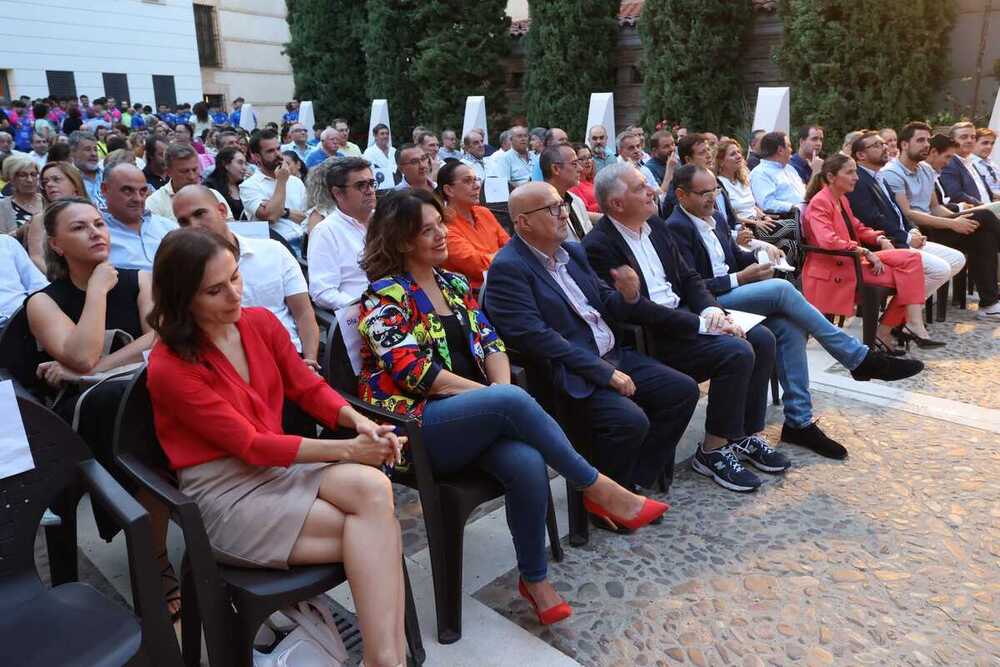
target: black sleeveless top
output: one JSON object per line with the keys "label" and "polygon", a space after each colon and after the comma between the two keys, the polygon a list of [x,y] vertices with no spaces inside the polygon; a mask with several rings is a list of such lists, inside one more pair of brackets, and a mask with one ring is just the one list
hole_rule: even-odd
{"label": "black sleeveless top", "polygon": [[[441,322],[446,335],[447,345],[451,363],[451,372],[466,379],[488,385],[489,383],[483,375],[471,353],[468,340],[468,333],[456,314],[446,316],[437,315]],[[437,361],[443,365],[443,359],[438,358]]]}
{"label": "black sleeveless top", "polygon": [[[68,277],[55,280],[46,287],[27,297],[24,308],[19,313],[26,335],[17,342],[23,346],[16,367],[11,369],[15,377],[26,387],[45,396],[53,390],[42,381],[38,380],[35,374],[38,365],[53,359],[46,351],[40,350],[27,325],[26,309],[28,300],[38,293],[46,293],[75,324],[82,315],[87,293],[76,287]],[[118,269],[118,282],[107,295],[105,330],[119,329],[128,333],[135,339],[143,335],[137,303],[139,291],[138,270]]]}
{"label": "black sleeveless top", "polygon": [[[135,339],[143,335],[137,303],[139,291],[138,271],[130,269],[118,269],[118,282],[107,294],[105,330],[119,329],[128,333]],[[40,291],[48,295],[74,323],[78,322],[82,314],[86,299],[86,291],[78,289],[68,277],[56,280]]]}

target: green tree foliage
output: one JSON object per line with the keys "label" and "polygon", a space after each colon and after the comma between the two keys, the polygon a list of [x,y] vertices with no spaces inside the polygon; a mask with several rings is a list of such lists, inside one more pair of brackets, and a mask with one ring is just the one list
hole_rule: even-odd
{"label": "green tree foliage", "polygon": [[413,74],[420,91],[419,117],[421,124],[440,130],[450,126],[460,133],[466,97],[470,95],[485,95],[491,119],[503,117],[506,107],[506,96],[504,92],[506,72],[502,62],[510,53],[510,19],[505,12],[506,0],[481,0],[471,4],[465,0],[423,0],[416,22],[434,27],[418,42]]}
{"label": "green tree foliage", "polygon": [[615,60],[619,30],[617,19],[620,2],[616,0],[546,0],[529,3],[531,23],[526,39],[526,59],[528,68],[525,80],[525,104],[530,124],[564,128],[575,140],[584,135],[590,96],[594,92],[612,91],[615,83]]}
{"label": "green tree foliage", "polygon": [[[367,96],[372,99],[387,99],[393,136],[408,140],[414,126],[422,123],[419,113],[423,94],[415,76],[415,66],[419,54],[418,43],[423,37],[434,30],[425,22],[429,15],[420,10],[426,0],[367,0],[368,25],[364,41],[367,64]],[[355,85],[362,88],[361,78],[355,80]],[[473,10],[471,4],[465,11]]]}
{"label": "green tree foliage", "polygon": [[643,101],[642,124],[649,129],[662,119],[685,124],[693,129],[732,134],[742,125],[745,105],[739,56],[743,49],[752,19],[749,0],[645,0],[638,26],[642,45]]}
{"label": "green tree foliage", "polygon": [[955,0],[782,0],[780,7],[784,29],[783,45],[775,53],[785,79],[791,83],[793,124],[819,123],[825,127],[829,145],[837,145],[848,131],[868,127],[899,127],[911,120],[926,117],[948,69],[949,35],[956,17]]}
{"label": "green tree foliage", "polygon": [[294,73],[296,98],[314,101],[317,122],[328,122],[337,117],[348,118],[356,128],[367,123],[369,102],[363,84],[366,62],[361,39],[365,29],[365,5],[347,0],[286,0],[291,40],[284,46]]}

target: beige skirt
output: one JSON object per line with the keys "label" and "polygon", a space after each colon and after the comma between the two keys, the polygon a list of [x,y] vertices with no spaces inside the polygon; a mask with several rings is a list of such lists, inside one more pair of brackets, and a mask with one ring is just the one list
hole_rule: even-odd
{"label": "beige skirt", "polygon": [[287,468],[254,466],[229,457],[182,469],[177,472],[180,489],[197,503],[202,515],[208,537],[217,558],[221,562],[232,566],[287,569],[290,553],[300,533],[308,513],[317,497],[323,474],[329,463],[294,464]]}

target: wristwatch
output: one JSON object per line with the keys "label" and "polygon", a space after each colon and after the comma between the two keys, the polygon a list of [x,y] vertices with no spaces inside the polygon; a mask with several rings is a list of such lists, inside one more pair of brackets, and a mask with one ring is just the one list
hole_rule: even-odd
{"label": "wristwatch", "polygon": [[288,218],[290,217],[290,213],[289,208],[288,209],[287,207],[283,209],[283,212],[282,217],[284,218]]}

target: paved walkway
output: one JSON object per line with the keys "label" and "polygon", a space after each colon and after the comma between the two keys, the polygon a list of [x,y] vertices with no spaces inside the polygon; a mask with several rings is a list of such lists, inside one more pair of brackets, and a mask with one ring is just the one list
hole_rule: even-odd
{"label": "paved walkway", "polygon": [[[816,412],[824,429],[850,449],[850,459],[835,463],[793,446],[782,446],[795,465],[784,477],[768,476],[761,491],[746,496],[727,492],[682,466],[669,496],[672,507],[663,524],[626,537],[595,530],[584,548],[566,547],[567,560],[551,567],[551,578],[575,608],[570,620],[552,628],[540,629],[525,602],[516,596],[513,552],[501,505],[487,507],[466,529],[464,639],[448,647],[436,644],[429,564],[419,505],[411,492],[400,493],[398,507],[430,665],[771,665],[1000,665],[1000,409],[1000,325],[975,322],[972,311],[950,310],[948,323],[933,325],[932,332],[950,343],[943,351],[912,353],[928,362],[926,372],[900,385],[854,382],[813,342],[809,347]],[[119,542],[109,548],[84,529],[81,550],[113,587],[127,596],[127,570]],[[680,456],[689,456],[701,434],[703,404],[682,444]],[[776,441],[782,420],[780,408],[770,408],[768,434]],[[558,504],[565,503],[564,483],[558,478],[552,485]],[[330,595],[350,608],[349,591],[336,589]],[[179,556],[182,545],[172,534],[172,553]]]}

